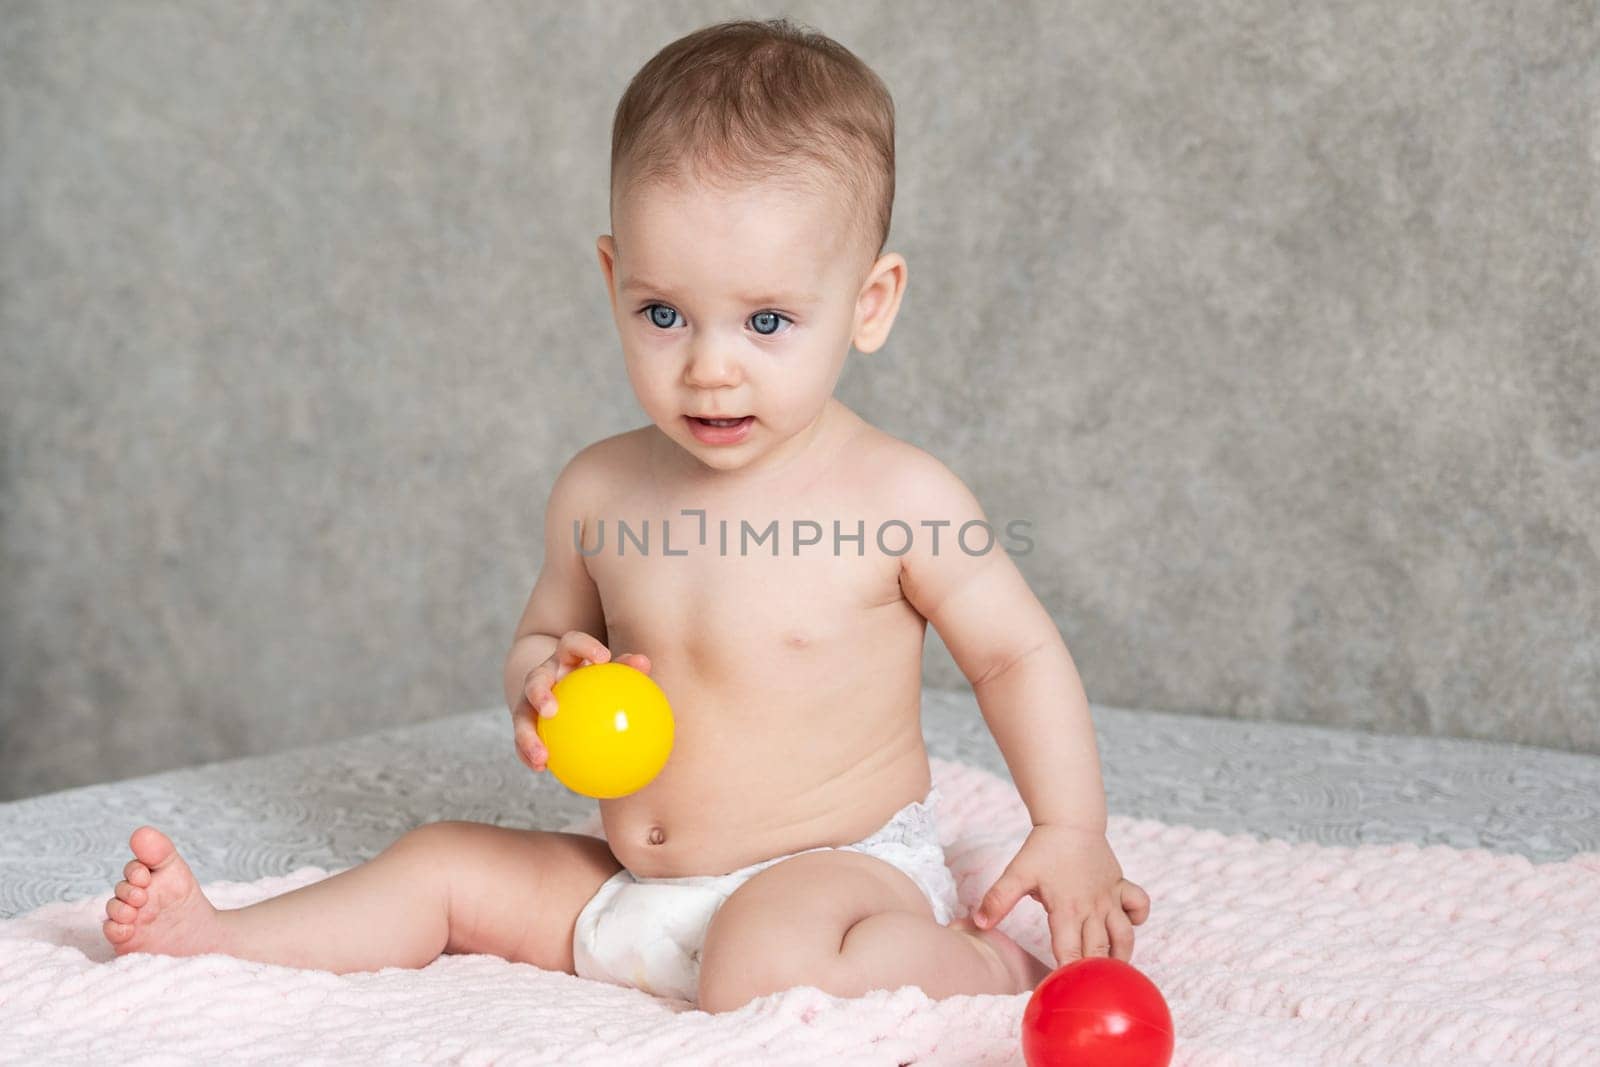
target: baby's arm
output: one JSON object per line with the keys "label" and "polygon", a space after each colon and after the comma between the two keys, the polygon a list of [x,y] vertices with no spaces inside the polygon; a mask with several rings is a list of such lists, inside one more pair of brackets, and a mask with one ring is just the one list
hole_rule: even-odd
{"label": "baby's arm", "polygon": [[544,559],[527,604],[516,627],[504,670],[505,695],[509,706],[515,713],[528,673],[555,651],[560,635],[575,629],[593,635],[603,643],[606,638],[603,610],[598,590],[573,539],[572,522],[582,520],[599,474],[590,448],[574,456],[559,474],[551,490],[544,517]]}
{"label": "baby's arm", "polygon": [[[987,520],[977,500],[963,482],[936,459],[916,449],[895,478],[899,498],[915,533],[912,550],[902,557],[900,583],[907,600],[931,623],[968,680],[1035,824],[1068,825],[1105,832],[1106,810],[1096,740],[1084,687],[1060,633],[1006,551],[1004,529],[997,529],[994,546],[983,555],[970,555],[957,540],[964,523]],[[987,540],[980,527],[973,526],[966,541],[975,551]],[[929,528],[918,523],[943,521],[936,554]]]}
{"label": "baby's arm", "polygon": [[[963,549],[959,534],[966,523],[987,521],[976,499],[959,478],[928,454],[912,449],[894,476],[898,517],[911,523],[916,535],[901,562],[900,583],[907,600],[935,627],[970,684],[1033,820],[1033,828],[1014,858],[983,899],[972,918],[983,928],[998,923],[1024,894],[1036,897],[1046,909],[1057,965],[1088,955],[1132,959],[1134,926],[1148,917],[1149,894],[1125,878],[1106,838],[1107,812],[1094,729],[1083,684],[1056,626],[1007,553],[1001,530],[989,551],[974,555]],[[947,523],[937,552],[924,523]],[[989,539],[974,525],[967,542],[976,551]]]}
{"label": "baby's arm", "polygon": [[[514,634],[502,675],[519,758],[533,770],[544,770],[547,755],[534,727],[535,701],[544,715],[553,714],[554,702],[548,691],[559,677],[585,663],[608,662],[610,655],[600,593],[583,561],[572,527],[597,511],[594,504],[604,473],[604,459],[597,444],[578,453],[563,469],[552,488],[544,519],[545,560]],[[650,665],[643,655],[631,654],[617,657],[618,661],[648,672]]]}

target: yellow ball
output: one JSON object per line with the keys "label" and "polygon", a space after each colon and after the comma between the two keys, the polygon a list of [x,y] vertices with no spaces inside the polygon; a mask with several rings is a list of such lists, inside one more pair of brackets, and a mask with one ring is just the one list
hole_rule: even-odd
{"label": "yellow ball", "polygon": [[569,790],[594,798],[607,799],[631,794],[648,785],[664,767],[673,746],[674,719],[664,693],[647,674],[624,664],[609,662],[576,668],[554,684],[551,690],[557,704],[556,715],[536,718],[536,730],[549,753],[547,767]]}

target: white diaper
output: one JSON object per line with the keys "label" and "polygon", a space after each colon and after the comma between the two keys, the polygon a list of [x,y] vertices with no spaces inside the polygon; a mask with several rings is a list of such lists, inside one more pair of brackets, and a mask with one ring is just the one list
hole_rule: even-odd
{"label": "white diaper", "polygon": [[[696,1002],[701,950],[709,924],[717,909],[739,886],[760,871],[791,856],[777,856],[723,875],[672,877],[637,877],[625,868],[604,882],[577,917],[573,947],[577,976],[636,988],[653,995]],[[837,848],[879,857],[907,874],[927,896],[939,924],[949,924],[957,907],[956,886],[939,843],[934,817],[938,788],[932,788],[924,800],[906,805],[878,830],[861,841]],[[791,854],[825,850],[834,846],[823,846]]]}

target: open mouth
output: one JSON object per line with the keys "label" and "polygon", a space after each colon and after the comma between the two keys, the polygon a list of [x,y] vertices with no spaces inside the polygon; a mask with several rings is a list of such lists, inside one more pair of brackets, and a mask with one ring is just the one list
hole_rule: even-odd
{"label": "open mouth", "polygon": [[747,436],[754,421],[754,416],[746,416],[734,418],[705,418],[690,415],[686,416],[691,432],[696,439],[707,444],[737,444]]}

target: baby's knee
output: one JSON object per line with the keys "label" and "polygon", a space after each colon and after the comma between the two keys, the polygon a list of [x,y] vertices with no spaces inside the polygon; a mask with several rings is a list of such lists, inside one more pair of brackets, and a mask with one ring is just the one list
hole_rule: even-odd
{"label": "baby's knee", "polygon": [[697,1006],[703,1011],[714,1014],[738,1009],[757,998],[801,986],[812,986],[832,995],[853,996],[854,981],[837,958],[827,959],[816,956],[791,957],[787,955],[777,955],[755,959],[748,956],[733,966],[729,960],[711,960],[709,968],[702,966],[697,987]]}
{"label": "baby's knee", "polygon": [[440,820],[418,826],[406,832],[393,842],[386,851],[421,856],[433,857],[458,854],[462,846],[473,837],[482,824],[459,820]]}
{"label": "baby's knee", "polygon": [[774,991],[773,983],[767,978],[731,967],[714,967],[709,969],[702,967],[698,978],[696,998],[697,1007],[704,1012],[715,1014],[737,1010],[757,997]]}
{"label": "baby's knee", "polygon": [[830,993],[840,987],[839,972],[841,964],[834,946],[803,938],[757,935],[743,938],[708,938],[702,950],[697,985],[697,1003],[701,1011],[713,1013],[736,1010],[756,998],[804,985],[814,986]]}
{"label": "baby's knee", "polygon": [[708,989],[705,983],[702,983],[697,996],[697,1008],[709,1014],[717,1014],[737,1010],[754,997],[740,994],[732,990],[724,991],[719,988]]}

